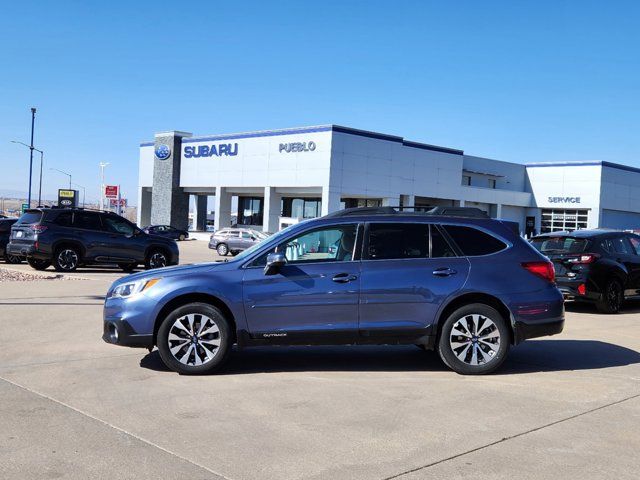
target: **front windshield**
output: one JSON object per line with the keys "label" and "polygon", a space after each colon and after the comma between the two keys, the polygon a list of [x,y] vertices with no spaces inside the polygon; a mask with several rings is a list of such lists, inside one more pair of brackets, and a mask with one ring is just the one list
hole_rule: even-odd
{"label": "front windshield", "polygon": [[274,247],[280,243],[279,239],[288,234],[291,229],[298,224],[294,224],[289,226],[278,232],[274,234],[269,236],[265,236],[264,239],[245,250],[236,256],[232,261],[241,261],[245,259],[251,255],[256,251],[264,246],[266,240],[268,239],[269,243],[275,240]]}

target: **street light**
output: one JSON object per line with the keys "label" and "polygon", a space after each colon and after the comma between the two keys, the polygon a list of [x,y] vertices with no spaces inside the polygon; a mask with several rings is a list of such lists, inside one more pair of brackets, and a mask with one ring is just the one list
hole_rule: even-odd
{"label": "street light", "polygon": [[83,196],[82,203],[82,207],[85,208],[85,202],[86,188],[83,186],[76,183],[74,183],[72,184],[83,189]]}
{"label": "street light", "polygon": [[101,170],[101,181],[100,202],[100,210],[104,210],[104,191],[105,187],[104,180],[104,171],[105,167],[109,165],[111,163],[105,162],[101,162],[100,161],[99,166]]}
{"label": "street light", "polygon": [[63,171],[56,168],[50,168],[50,170],[53,170],[61,173],[68,176],[69,178],[69,189],[71,189],[71,185],[72,175],[68,173]]}
{"label": "street light", "polygon": [[[38,202],[38,206],[42,206],[42,185],[43,163],[43,156],[44,152],[37,148],[33,147],[33,151],[34,150],[40,153],[40,164],[39,185]],[[11,140],[11,143],[19,144],[31,149],[32,147],[25,143],[19,141]]]}

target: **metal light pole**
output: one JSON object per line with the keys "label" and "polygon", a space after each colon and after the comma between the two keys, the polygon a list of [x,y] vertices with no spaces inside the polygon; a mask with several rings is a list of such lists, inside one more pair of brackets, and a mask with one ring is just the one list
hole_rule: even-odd
{"label": "metal light pole", "polygon": [[34,136],[34,128],[36,108],[35,107],[31,107],[32,120],[31,125],[31,130],[30,153],[30,159],[29,178],[28,201],[29,208],[31,208],[31,193],[32,175],[33,153],[34,148],[33,144]]}
{"label": "metal light pole", "polygon": [[69,189],[72,189],[71,185],[72,185],[71,179],[72,181],[72,175],[68,173],[58,169],[54,168],[50,168],[50,170],[53,170],[61,173],[68,176],[69,178]]}
{"label": "metal light pole", "polygon": [[101,170],[101,178],[100,199],[100,210],[104,210],[104,191],[105,187],[104,178],[104,171],[105,167],[109,165],[111,163],[105,162],[101,162],[100,161],[99,166]]}
{"label": "metal light pole", "polygon": [[[11,140],[11,143],[19,144],[25,146],[31,150],[31,163],[32,161],[32,155],[34,150],[40,153],[41,158],[40,159],[39,191],[38,200],[38,206],[42,205],[41,201],[42,185],[43,156],[43,151],[39,149],[20,141]],[[29,183],[30,187],[29,192],[29,198],[28,202],[30,203],[31,181],[31,170],[32,168],[30,164],[30,179]]]}
{"label": "metal light pole", "polygon": [[76,183],[74,183],[72,184],[83,189],[83,195],[82,204],[82,208],[85,208],[86,189],[85,187]]}

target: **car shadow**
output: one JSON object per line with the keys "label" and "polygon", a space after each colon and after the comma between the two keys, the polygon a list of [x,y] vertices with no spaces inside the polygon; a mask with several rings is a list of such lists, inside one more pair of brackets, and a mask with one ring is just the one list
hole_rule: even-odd
{"label": "car shadow", "polygon": [[[340,371],[363,372],[375,372],[448,371],[435,352],[425,352],[412,345],[396,346],[311,346],[257,347],[233,351],[228,361],[218,374],[229,375],[262,373]],[[610,343],[592,340],[530,340],[512,349],[505,363],[497,374],[517,374],[541,372],[586,370],[616,367],[640,363],[640,354],[636,351]],[[141,359],[140,366],[154,371],[170,371],[162,362],[158,352],[154,350]]]}
{"label": "car shadow", "polygon": [[[567,301],[565,304],[565,308],[567,312],[571,312],[584,314],[603,315],[607,315],[599,312],[594,304],[592,303],[577,301]],[[640,313],[640,300],[628,300],[624,302],[619,314],[627,314]]]}

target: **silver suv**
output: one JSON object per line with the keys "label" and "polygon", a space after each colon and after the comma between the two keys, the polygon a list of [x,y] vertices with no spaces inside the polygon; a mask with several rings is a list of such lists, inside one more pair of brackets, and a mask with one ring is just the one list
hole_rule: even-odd
{"label": "silver suv", "polygon": [[211,235],[208,248],[217,250],[218,254],[222,256],[226,256],[230,253],[234,255],[249,248],[267,238],[269,234],[247,228],[226,228],[215,232]]}

